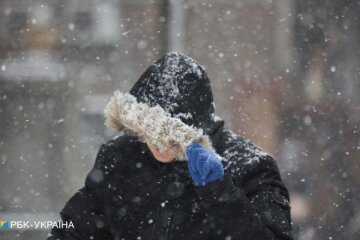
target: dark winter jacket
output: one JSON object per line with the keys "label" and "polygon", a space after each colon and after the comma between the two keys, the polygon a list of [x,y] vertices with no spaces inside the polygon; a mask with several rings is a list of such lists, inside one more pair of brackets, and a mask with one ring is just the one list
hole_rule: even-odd
{"label": "dark winter jacket", "polygon": [[[225,175],[222,179],[201,187],[196,187],[189,176],[187,161],[176,161],[169,163],[162,163],[154,159],[146,144],[127,134],[113,139],[102,145],[97,156],[94,167],[88,175],[84,186],[70,199],[61,213],[62,221],[73,221],[74,229],[53,228],[48,240],[63,239],[76,240],[90,239],[101,240],[139,239],[174,240],[200,239],[208,240],[228,239],[251,240],[292,239],[289,200],[288,192],[282,182],[276,162],[273,158],[245,139],[225,129],[223,121],[215,121],[212,102],[212,95],[207,75],[203,69],[183,55],[174,55],[170,54],[154,63],[140,78],[131,91],[138,99],[151,105],[159,104],[174,116],[178,117],[188,124],[203,128],[210,137],[216,151],[223,159]],[[160,82],[170,74],[175,81],[168,85]],[[190,112],[191,118],[187,117],[186,111]],[[195,94],[198,90],[203,94]],[[169,102],[176,103],[170,106]]]}

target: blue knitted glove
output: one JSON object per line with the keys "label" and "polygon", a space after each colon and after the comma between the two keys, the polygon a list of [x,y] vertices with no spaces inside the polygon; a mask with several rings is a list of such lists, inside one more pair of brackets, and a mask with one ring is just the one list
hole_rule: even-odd
{"label": "blue knitted glove", "polygon": [[197,143],[192,143],[187,147],[186,152],[186,156],[188,160],[188,166],[190,174],[196,186],[202,185],[203,186],[207,184],[215,181],[224,176],[224,170],[223,166],[221,162],[215,154],[207,149],[201,145]]}

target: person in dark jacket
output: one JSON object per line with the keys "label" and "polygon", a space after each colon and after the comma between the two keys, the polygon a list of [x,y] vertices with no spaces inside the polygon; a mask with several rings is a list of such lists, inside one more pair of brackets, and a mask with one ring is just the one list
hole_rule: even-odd
{"label": "person in dark jacket", "polygon": [[142,75],[129,92],[140,102],[153,106],[159,105],[172,116],[178,118],[187,125],[202,129],[210,138],[216,153],[212,152],[195,142],[186,149],[186,161],[174,161],[171,153],[159,151],[156,146],[144,142],[136,136],[127,134],[114,138],[101,146],[93,168],[86,178],[85,185],[69,200],[60,214],[63,221],[72,221],[75,228],[53,228],[47,240],[83,240],[87,239],[104,240],[137,239],[178,240],[210,240],[214,239],[239,240],[269,240],[292,239],[289,194],[281,179],[275,159],[246,139],[225,128],[224,122],[214,114],[213,97],[209,79],[204,69],[195,61],[189,57],[180,53],[169,53],[153,63]]}

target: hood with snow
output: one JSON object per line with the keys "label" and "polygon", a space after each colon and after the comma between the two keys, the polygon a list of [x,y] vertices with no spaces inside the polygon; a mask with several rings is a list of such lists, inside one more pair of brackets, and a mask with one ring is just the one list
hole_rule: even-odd
{"label": "hood with snow", "polygon": [[129,92],[140,102],[146,103],[152,107],[158,105],[162,107],[167,112],[172,116],[178,118],[187,125],[203,129],[205,134],[211,135],[218,124],[214,121],[214,109],[213,96],[208,75],[202,66],[193,59],[181,53],[174,52],[169,53],[152,63],[148,68],[141,76]]}
{"label": "hood with snow", "polygon": [[212,93],[210,86],[210,82],[204,69],[192,59],[180,53],[169,53],[152,64],[142,75],[133,87],[129,93],[123,93],[117,90],[106,106],[105,111],[106,120],[104,124],[110,128],[121,131],[124,130],[138,136],[141,141],[153,144],[157,146],[163,151],[168,151],[172,152],[177,160],[186,160],[185,152],[188,145],[195,141],[212,151],[215,152],[209,137],[223,124],[223,120],[217,121],[214,120],[214,107]]}

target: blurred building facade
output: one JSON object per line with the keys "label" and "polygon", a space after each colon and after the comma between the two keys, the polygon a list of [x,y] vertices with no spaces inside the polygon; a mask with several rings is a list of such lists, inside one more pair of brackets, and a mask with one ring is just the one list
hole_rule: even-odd
{"label": "blurred building facade", "polygon": [[[359,168],[360,146],[359,126],[360,118],[360,62],[360,6],[358,1],[293,1],[252,1],[216,0],[146,1],[139,0],[39,1],[4,0],[0,2],[0,159],[0,193],[0,216],[4,219],[55,219],[67,200],[83,185],[85,177],[93,164],[100,144],[117,134],[106,129],[104,125],[103,108],[115,89],[128,90],[150,63],[168,51],[181,51],[198,60],[207,70],[212,81],[218,115],[224,119],[230,129],[249,138],[276,157],[284,179],[291,193],[294,233],[297,239],[356,239],[360,231],[360,194],[356,191],[360,186]],[[0,231],[0,239],[37,239],[46,237],[47,231]]]}

